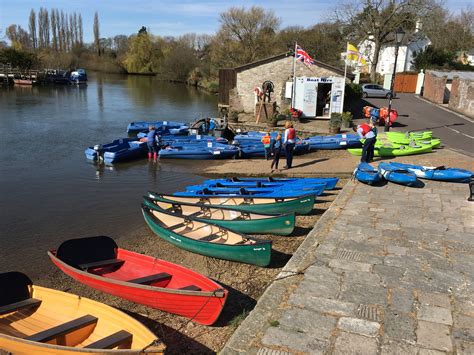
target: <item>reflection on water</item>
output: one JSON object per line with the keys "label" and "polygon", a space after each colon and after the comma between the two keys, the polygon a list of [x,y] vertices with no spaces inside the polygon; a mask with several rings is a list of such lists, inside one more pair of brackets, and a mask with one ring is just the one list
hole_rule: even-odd
{"label": "reflection on water", "polygon": [[62,240],[89,235],[107,234],[121,238],[144,225],[140,209],[141,197],[148,190],[171,192],[199,182],[200,178],[187,172],[190,162],[149,162],[145,160],[125,163],[112,167],[87,163],[84,154],[85,147],[100,143],[106,143],[126,135],[126,126],[131,121],[162,117],[169,120],[191,120],[201,114],[214,115],[216,110],[215,97],[182,85],[161,82],[152,77],[130,77],[121,75],[90,74],[87,86],[13,87],[0,89],[0,129],[2,135],[0,149],[0,271],[19,269],[34,275],[50,270],[45,251],[58,245]]}

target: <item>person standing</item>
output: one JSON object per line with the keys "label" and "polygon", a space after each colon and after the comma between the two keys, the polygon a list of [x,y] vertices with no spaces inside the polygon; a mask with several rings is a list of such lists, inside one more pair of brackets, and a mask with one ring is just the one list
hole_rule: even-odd
{"label": "person standing", "polygon": [[271,137],[269,132],[265,132],[267,133],[262,137],[261,142],[263,143],[265,151],[265,158],[267,161],[270,157],[270,153]]}
{"label": "person standing", "polygon": [[153,157],[155,161],[157,160],[158,146],[157,144],[159,140],[159,136],[157,133],[155,126],[151,125],[149,127],[149,131],[147,135],[148,158],[149,160]]}
{"label": "person standing", "polygon": [[278,170],[278,166],[282,147],[282,138],[280,133],[278,133],[274,141],[272,142],[271,147],[271,151],[273,155],[273,160],[271,164],[271,171],[273,174],[274,170]]}
{"label": "person standing", "polygon": [[359,125],[353,127],[353,130],[358,133],[358,134],[361,139],[365,139],[364,144],[362,149],[362,153],[361,162],[370,163],[373,158],[375,146],[376,139],[376,135],[373,129],[375,127],[372,121],[370,119],[370,123],[363,123]]}
{"label": "person standing", "polygon": [[283,142],[285,150],[286,160],[286,164],[285,169],[290,169],[292,166],[293,156],[293,152],[296,142],[296,132],[291,121],[286,121],[285,125],[285,129]]}

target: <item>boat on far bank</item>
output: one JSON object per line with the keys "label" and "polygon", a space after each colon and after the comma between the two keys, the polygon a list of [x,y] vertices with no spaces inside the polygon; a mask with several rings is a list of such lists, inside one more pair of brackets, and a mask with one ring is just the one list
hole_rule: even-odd
{"label": "boat on far bank", "polygon": [[72,71],[69,77],[69,81],[73,84],[86,84],[87,82],[87,74],[85,70],[83,69],[79,69]]}

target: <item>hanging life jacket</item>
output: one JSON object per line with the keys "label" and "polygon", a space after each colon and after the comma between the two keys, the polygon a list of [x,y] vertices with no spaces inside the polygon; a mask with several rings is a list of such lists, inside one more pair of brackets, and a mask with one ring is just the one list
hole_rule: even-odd
{"label": "hanging life jacket", "polygon": [[364,124],[360,124],[358,127],[362,129],[362,133],[365,138],[365,136],[369,131],[371,131],[371,127],[367,124],[363,123]]}

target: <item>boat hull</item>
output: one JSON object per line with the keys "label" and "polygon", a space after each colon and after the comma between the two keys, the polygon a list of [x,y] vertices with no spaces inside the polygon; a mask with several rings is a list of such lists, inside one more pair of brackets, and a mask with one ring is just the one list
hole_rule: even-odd
{"label": "boat hull", "polygon": [[453,168],[428,167],[416,165],[391,162],[390,164],[394,166],[399,168],[406,169],[414,173],[418,178],[450,182],[468,183],[474,175],[471,171],[463,169]]}
{"label": "boat hull", "polygon": [[[213,218],[187,217],[192,219],[207,223],[212,223],[241,233],[256,234],[264,234],[287,235],[291,234],[293,232],[295,225],[295,216],[292,212],[291,214],[271,215],[258,216],[264,218],[248,219],[224,220]],[[145,198],[143,202],[145,205],[151,209],[160,210],[164,210],[151,200],[153,199]],[[239,217],[243,211],[226,209],[229,211],[231,216]]]}
{"label": "boat hull", "polygon": [[313,209],[315,201],[315,195],[307,195],[296,198],[281,199],[269,198],[255,198],[233,197],[230,198],[213,196],[208,198],[192,197],[180,197],[169,195],[162,195],[157,193],[149,192],[148,197],[171,203],[171,204],[175,201],[180,202],[193,203],[199,205],[206,205],[220,207],[230,208],[241,211],[247,211],[257,213],[279,214],[292,213],[299,215],[304,215],[310,213]]}
{"label": "boat hull", "polygon": [[212,243],[195,240],[173,232],[162,226],[158,223],[155,217],[151,215],[148,208],[144,207],[142,210],[144,218],[149,227],[157,236],[179,248],[195,253],[215,258],[240,262],[264,267],[268,266],[271,260],[271,241],[262,241],[262,243],[245,245],[231,245]]}
{"label": "boat hull", "polygon": [[366,163],[360,163],[354,172],[354,175],[357,180],[363,183],[371,185],[375,184],[381,181],[382,177],[378,171],[378,170]]}
{"label": "boat hull", "polygon": [[[185,317],[202,324],[209,325],[213,324],[218,318],[225,304],[228,292],[219,285],[215,283],[215,290],[219,292],[220,297],[213,296],[211,292],[189,291],[177,291],[173,289],[135,284],[118,279],[107,278],[106,273],[102,276],[79,270],[65,263],[55,256],[54,252],[49,251],[48,254],[54,264],[66,274],[77,281],[97,290],[137,303],[141,304]],[[161,264],[165,261],[155,259],[151,257],[135,253],[118,248],[117,259],[122,259],[128,262],[133,262],[137,265],[136,272],[140,271],[140,264],[144,264],[153,265],[153,263]],[[167,263],[165,264],[181,270],[187,275],[186,281],[180,281],[184,287],[188,283],[199,283],[195,281],[204,278],[204,276],[175,264]],[[115,278],[121,277],[121,275],[116,275]],[[135,278],[130,275],[129,279]],[[159,269],[160,273],[164,269]]]}
{"label": "boat hull", "polygon": [[379,173],[388,181],[399,184],[403,185],[412,186],[416,185],[417,182],[417,178],[415,174],[405,169],[397,168],[388,163],[380,163],[378,167]]}

